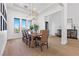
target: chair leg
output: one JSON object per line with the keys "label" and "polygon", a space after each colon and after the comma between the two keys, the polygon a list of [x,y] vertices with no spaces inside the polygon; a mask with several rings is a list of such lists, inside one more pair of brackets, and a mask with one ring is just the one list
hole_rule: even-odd
{"label": "chair leg", "polygon": [[43,44],[41,44],[41,52],[43,51],[43,47],[42,49]]}
{"label": "chair leg", "polygon": [[26,45],[28,45],[28,41],[26,39]]}
{"label": "chair leg", "polygon": [[24,43],[24,38],[22,36],[22,40]]}
{"label": "chair leg", "polygon": [[48,48],[48,42],[47,44],[47,50]]}
{"label": "chair leg", "polygon": [[29,40],[29,49],[30,47],[31,42]]}

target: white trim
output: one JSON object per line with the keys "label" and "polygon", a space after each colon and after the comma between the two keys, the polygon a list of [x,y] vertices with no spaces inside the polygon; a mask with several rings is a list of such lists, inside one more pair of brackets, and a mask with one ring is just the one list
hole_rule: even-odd
{"label": "white trim", "polygon": [[0,11],[0,15],[1,17],[1,13]]}
{"label": "white trim", "polygon": [[18,37],[20,38],[11,38],[7,40],[19,39],[22,39],[22,37]]}
{"label": "white trim", "polygon": [[7,13],[7,5],[8,4],[4,3],[5,11],[6,9],[6,15]]}
{"label": "white trim", "polygon": [[2,41],[0,41],[1,45],[0,48],[1,46],[0,52],[0,56],[2,56],[4,52],[7,41],[7,31],[6,30],[4,31],[0,31],[0,35],[2,35],[0,37],[2,37]]}
{"label": "white trim", "polygon": [[7,23],[7,22],[4,17],[2,13],[0,12],[1,15],[6,23]]}
{"label": "white trim", "polygon": [[6,46],[7,40],[6,40],[3,46],[2,50],[0,54],[0,56],[2,56],[4,52]]}

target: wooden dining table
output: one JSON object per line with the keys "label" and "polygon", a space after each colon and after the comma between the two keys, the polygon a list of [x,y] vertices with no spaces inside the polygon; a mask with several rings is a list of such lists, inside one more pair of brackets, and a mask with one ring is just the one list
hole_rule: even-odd
{"label": "wooden dining table", "polygon": [[36,47],[37,44],[36,44],[38,40],[41,40],[41,33],[32,33],[31,36],[31,47]]}

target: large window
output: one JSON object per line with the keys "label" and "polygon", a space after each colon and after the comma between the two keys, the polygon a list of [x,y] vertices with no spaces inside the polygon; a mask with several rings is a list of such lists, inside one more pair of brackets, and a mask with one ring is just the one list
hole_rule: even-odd
{"label": "large window", "polygon": [[[30,29],[31,21],[29,20],[17,18],[14,18],[14,31],[15,33],[19,33],[21,29],[22,30]],[[21,19],[21,23],[20,21]]]}
{"label": "large window", "polygon": [[7,24],[4,20],[3,18],[3,30],[7,30]]}
{"label": "large window", "polygon": [[22,30],[26,30],[26,19],[22,19]]}
{"label": "large window", "polygon": [[20,19],[18,18],[14,18],[14,31],[17,33],[21,32],[20,31]]}
{"label": "large window", "polygon": [[28,20],[28,29],[30,29],[31,22],[32,21]]}
{"label": "large window", "polygon": [[0,3],[0,15],[1,13],[0,18],[0,31],[7,30],[7,15],[4,3]]}
{"label": "large window", "polygon": [[0,32],[2,29],[2,16],[0,16]]}

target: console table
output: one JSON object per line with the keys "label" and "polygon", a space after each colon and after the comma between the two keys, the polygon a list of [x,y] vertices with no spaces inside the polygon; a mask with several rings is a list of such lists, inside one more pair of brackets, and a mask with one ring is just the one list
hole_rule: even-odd
{"label": "console table", "polygon": [[[67,29],[67,36],[68,38],[72,38],[77,39],[77,29]],[[61,29],[59,29],[58,28],[57,33],[56,35],[60,37],[61,37]]]}

